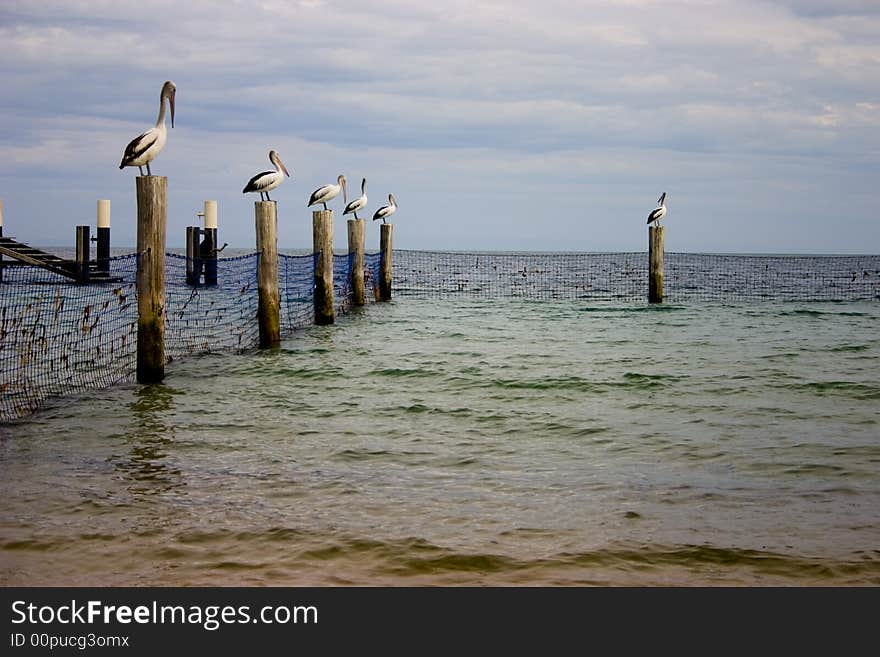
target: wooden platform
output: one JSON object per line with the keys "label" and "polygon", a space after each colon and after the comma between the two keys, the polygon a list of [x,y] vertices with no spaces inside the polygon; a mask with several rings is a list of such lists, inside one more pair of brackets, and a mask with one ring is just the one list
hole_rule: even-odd
{"label": "wooden platform", "polygon": [[89,262],[87,274],[82,274],[79,264],[73,260],[67,260],[20,242],[10,237],[0,237],[0,255],[9,256],[20,263],[38,267],[66,277],[80,283],[104,283],[118,281],[119,277],[112,277],[108,272],[98,269],[96,262]]}

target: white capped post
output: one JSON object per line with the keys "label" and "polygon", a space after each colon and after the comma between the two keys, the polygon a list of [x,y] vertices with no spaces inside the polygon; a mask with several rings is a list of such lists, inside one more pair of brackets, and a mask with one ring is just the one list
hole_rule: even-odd
{"label": "white capped post", "polygon": [[111,225],[110,220],[110,212],[111,204],[110,200],[102,199],[97,201],[97,228],[110,228]]}
{"label": "white capped post", "polygon": [[217,265],[218,241],[218,205],[216,200],[205,200],[202,214],[204,219],[203,240],[200,246],[200,255],[204,268],[205,285],[216,285],[218,281]]}
{"label": "white capped post", "polygon": [[217,208],[217,200],[204,200],[204,209],[203,213],[204,217],[204,229],[218,229]]}
{"label": "white capped post", "polygon": [[97,240],[96,253],[97,269],[108,273],[110,261],[110,200],[101,199],[97,201],[97,231],[96,242]]}

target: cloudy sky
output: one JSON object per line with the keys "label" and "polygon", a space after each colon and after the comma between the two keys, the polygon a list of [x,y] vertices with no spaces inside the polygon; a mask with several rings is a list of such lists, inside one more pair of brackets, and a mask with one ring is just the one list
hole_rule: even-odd
{"label": "cloudy sky", "polygon": [[[666,244],[669,251],[878,253],[880,245],[880,1],[628,0],[587,1],[375,0],[233,2],[88,0],[62,2],[4,1],[0,5],[0,186],[5,234],[36,244],[73,244],[75,224],[93,224],[97,198],[112,200],[114,246],[135,244],[134,169],[117,169],[125,144],[156,122],[159,89],[167,78],[178,86],[175,126],[152,171],[169,177],[169,246],[179,246],[206,198],[219,200],[221,240],[238,247],[253,246],[253,196],[240,193],[250,176],[268,167],[268,149],[276,149],[294,176],[271,194],[279,202],[279,243],[289,249],[311,244],[310,192],[344,172],[356,196],[361,177],[367,177],[368,217],[394,193],[401,207],[394,218],[396,248],[612,251],[646,249],[646,218],[662,191],[668,191]],[[337,245],[346,241],[341,199],[335,200]],[[369,225],[368,249],[378,245],[378,227]]]}

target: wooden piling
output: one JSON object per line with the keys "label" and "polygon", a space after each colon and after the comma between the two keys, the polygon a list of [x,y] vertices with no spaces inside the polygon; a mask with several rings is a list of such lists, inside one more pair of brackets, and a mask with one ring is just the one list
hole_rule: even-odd
{"label": "wooden piling", "polygon": [[137,202],[137,251],[139,260],[137,274],[138,325],[137,340],[137,381],[143,383],[155,383],[163,380],[165,359],[165,257],[167,214],[167,176],[137,176],[136,180]]}
{"label": "wooden piling", "polygon": [[200,228],[196,226],[186,226],[186,283],[192,286],[196,286],[200,283],[201,271],[199,253],[199,244]]}
{"label": "wooden piling", "polygon": [[97,270],[104,272],[109,272],[110,266],[110,200],[97,200],[97,215],[96,219],[97,231],[96,258]]}
{"label": "wooden piling", "polygon": [[390,301],[392,297],[392,238],[393,224],[381,224],[380,235],[380,243],[381,259],[379,279],[379,301]]}
{"label": "wooden piling", "polygon": [[352,292],[352,301],[353,305],[361,306],[365,304],[365,284],[364,279],[365,257],[365,220],[361,219],[356,220],[352,219],[347,221],[348,235],[348,251],[351,264],[350,281]]}
{"label": "wooden piling", "polygon": [[662,303],[664,294],[663,288],[664,256],[664,238],[662,226],[649,226],[649,284],[648,299],[649,303]]}
{"label": "wooden piling", "polygon": [[258,310],[259,344],[260,348],[271,348],[279,346],[281,341],[280,326],[280,303],[278,282],[277,207],[275,201],[255,201],[256,249],[259,253],[258,270]]}
{"label": "wooden piling", "polygon": [[199,252],[204,268],[204,281],[205,285],[217,285],[217,245],[218,241],[217,236],[217,200],[206,200],[204,203],[204,227],[203,231],[204,239],[200,246]]}
{"label": "wooden piling", "polygon": [[81,284],[86,284],[89,280],[90,240],[90,227],[87,225],[78,225],[76,228],[76,253],[75,258],[76,266],[77,282]]}
{"label": "wooden piling", "polygon": [[334,309],[333,266],[333,215],[332,210],[318,210],[313,212],[313,251],[315,255],[314,292],[314,322],[318,325],[326,325],[333,324],[335,320]]}
{"label": "wooden piling", "polygon": [[[3,235],[3,228],[2,199],[0,199],[0,237],[4,236]],[[4,256],[0,255],[0,283],[4,282],[3,281],[3,257]]]}

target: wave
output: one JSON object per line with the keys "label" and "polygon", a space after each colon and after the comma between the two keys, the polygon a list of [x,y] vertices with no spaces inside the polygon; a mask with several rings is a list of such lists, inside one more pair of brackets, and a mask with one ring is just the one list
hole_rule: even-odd
{"label": "wave", "polygon": [[789,390],[807,392],[822,395],[841,395],[860,400],[871,400],[880,399],[880,386],[856,382],[840,381],[826,381],[820,382],[793,383],[777,386]]}

